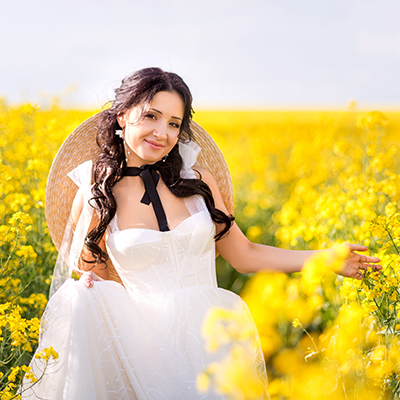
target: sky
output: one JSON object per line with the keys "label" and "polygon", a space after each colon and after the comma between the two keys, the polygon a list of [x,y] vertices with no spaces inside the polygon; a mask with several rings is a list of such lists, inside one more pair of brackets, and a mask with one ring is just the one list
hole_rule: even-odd
{"label": "sky", "polygon": [[139,0],[0,0],[0,97],[5,97],[10,103],[31,102],[45,105],[56,95],[66,107],[99,108],[113,97],[113,90],[118,87],[123,77],[140,68],[154,66],[178,73],[190,87],[194,98],[194,108],[237,109],[278,109],[333,108],[345,109],[351,100],[356,100],[360,108],[400,109],[400,1],[393,0]]}

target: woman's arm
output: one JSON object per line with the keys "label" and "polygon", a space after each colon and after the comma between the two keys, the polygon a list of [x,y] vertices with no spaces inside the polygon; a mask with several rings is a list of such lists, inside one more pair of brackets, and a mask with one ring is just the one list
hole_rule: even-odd
{"label": "woman's arm", "polygon": [[[107,269],[105,264],[94,265],[83,260],[90,261],[94,259],[90,251],[84,245],[81,255],[79,263],[79,269],[85,271],[89,272],[84,274],[77,273],[82,276],[85,282],[92,283],[87,287],[92,287],[90,286],[94,283],[90,280],[108,280],[108,267],[111,262],[109,259],[107,262]],[[75,197],[73,202],[71,211],[72,223],[73,230],[75,230],[78,221],[84,205],[84,199],[83,192],[79,189]],[[88,231],[89,232],[96,226],[98,222],[98,218],[96,212],[94,212]],[[104,234],[99,244],[102,251],[106,252],[105,241],[105,235]],[[81,275],[85,275],[84,277]]]}
{"label": "woman's arm", "polygon": [[[290,272],[300,272],[306,259],[317,251],[288,250],[250,242],[239,228],[235,222],[226,236],[216,243],[218,253],[239,272],[246,273],[264,271],[289,273]],[[363,278],[362,277],[359,270],[371,267],[379,270],[382,267],[378,265],[371,265],[368,263],[376,263],[380,261],[378,258],[358,254],[353,251],[367,251],[367,247],[359,245],[350,244],[350,253],[346,263],[341,272],[342,275],[359,279]],[[210,172],[202,168],[196,168],[201,174],[203,179],[209,186],[212,191],[216,207],[227,214],[229,214],[223,202],[221,195],[214,177]],[[217,226],[217,232],[222,228]]]}

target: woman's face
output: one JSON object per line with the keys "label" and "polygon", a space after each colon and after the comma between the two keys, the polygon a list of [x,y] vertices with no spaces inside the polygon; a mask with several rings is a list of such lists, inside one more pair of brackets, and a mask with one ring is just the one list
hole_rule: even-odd
{"label": "woman's face", "polygon": [[128,166],[140,166],[144,164],[152,164],[160,160],[170,152],[177,143],[184,112],[184,104],[178,93],[162,91],[156,93],[151,102],[148,110],[144,113],[143,118],[139,120],[141,112],[140,106],[133,107],[125,113],[118,116],[118,122],[124,131],[125,149]]}

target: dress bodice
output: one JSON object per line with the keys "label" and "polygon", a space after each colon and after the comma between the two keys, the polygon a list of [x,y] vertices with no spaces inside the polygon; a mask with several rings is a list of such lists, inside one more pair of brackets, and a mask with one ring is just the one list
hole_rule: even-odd
{"label": "dress bodice", "polygon": [[[196,195],[183,199],[190,216],[169,232],[140,228],[119,229],[117,213],[109,225],[106,247],[109,256],[125,287],[112,280],[96,281],[90,290],[80,280],[68,279],[72,270],[78,271],[80,256],[94,211],[90,204],[92,163],[88,160],[68,174],[84,194],[84,206],[74,232],[70,218],[60,250],[52,281],[52,294],[42,318],[42,332],[37,350],[39,354],[52,345],[59,355],[59,361],[43,364],[41,359],[33,357],[31,367],[36,376],[43,376],[32,389],[23,390],[22,399],[107,400],[168,400],[225,400],[235,395],[235,366],[227,373],[212,376],[224,392],[199,393],[196,384],[199,374],[210,371],[207,367],[211,365],[217,366],[216,371],[222,370],[231,359],[231,349],[239,349],[246,363],[237,370],[241,373],[246,368],[249,377],[259,377],[262,385],[266,386],[266,370],[259,338],[248,308],[240,297],[229,291],[217,287],[215,267],[215,226],[202,197]],[[235,338],[233,343],[221,344],[218,350],[208,351],[202,332],[211,312],[227,310],[228,319],[224,322],[234,332],[246,332],[248,339]],[[191,146],[181,143],[179,148],[184,164],[180,174],[184,178],[196,179],[192,168],[199,150],[193,142]],[[266,391],[254,400],[267,399]],[[30,386],[25,378],[24,387]],[[224,393],[232,385],[232,391]]]}
{"label": "dress bodice", "polygon": [[215,227],[207,210],[203,210],[191,215],[171,231],[164,232],[140,228],[134,228],[119,230],[116,218],[114,217],[106,244],[109,255],[127,290],[136,293],[166,292],[176,289],[197,286],[217,286],[215,270],[215,244],[214,239]]}

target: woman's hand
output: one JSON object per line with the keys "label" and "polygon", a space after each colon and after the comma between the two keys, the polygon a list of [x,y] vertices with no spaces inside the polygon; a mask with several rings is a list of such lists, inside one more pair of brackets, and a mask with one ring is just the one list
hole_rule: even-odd
{"label": "woman's hand", "polygon": [[357,244],[346,244],[350,247],[350,252],[343,268],[339,273],[341,275],[347,277],[354,278],[360,280],[364,277],[365,271],[369,268],[374,271],[378,271],[382,269],[382,266],[376,263],[380,262],[380,259],[376,257],[371,257],[355,253],[356,250],[362,252],[368,250],[368,247]]}
{"label": "woman's hand", "polygon": [[87,272],[83,272],[79,280],[80,281],[88,288],[91,288],[93,285],[95,280],[96,281],[104,281],[104,279],[103,279],[97,275],[92,271],[85,271]]}

